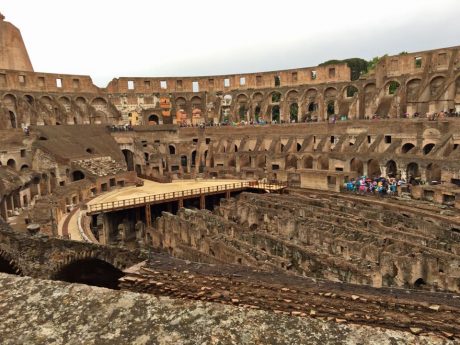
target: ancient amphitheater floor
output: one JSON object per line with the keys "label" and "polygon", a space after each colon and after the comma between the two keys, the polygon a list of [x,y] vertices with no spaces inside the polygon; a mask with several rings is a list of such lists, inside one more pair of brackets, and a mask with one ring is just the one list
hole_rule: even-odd
{"label": "ancient amphitheater floor", "polygon": [[194,189],[221,186],[236,183],[247,182],[247,180],[228,179],[224,180],[211,179],[207,180],[198,179],[196,180],[186,180],[174,181],[170,183],[160,183],[147,180],[143,180],[145,185],[139,187],[133,186],[121,188],[103,194],[93,199],[87,203],[89,205],[117,201],[147,196],[156,195],[173,192],[179,192]]}

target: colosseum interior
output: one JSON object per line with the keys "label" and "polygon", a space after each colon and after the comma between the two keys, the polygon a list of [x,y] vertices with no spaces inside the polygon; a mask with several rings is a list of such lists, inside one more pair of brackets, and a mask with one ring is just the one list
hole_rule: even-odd
{"label": "colosseum interior", "polygon": [[[460,46],[382,57],[373,69],[355,79],[347,62],[288,70],[246,74],[174,78],[138,77],[114,78],[104,89],[94,85],[90,76],[34,72],[19,30],[1,16],[0,27],[0,217],[2,221],[0,237],[0,272],[31,277],[47,291],[46,279],[108,287],[128,292],[167,296],[177,303],[211,302],[207,308],[226,303],[223,313],[260,311],[275,324],[283,322],[322,322],[329,327],[369,327],[371,332],[399,331],[417,344],[435,337],[443,343],[454,343],[460,339],[460,147]],[[380,196],[346,191],[345,184],[363,177],[405,180],[392,195]],[[102,300],[111,291],[77,288]],[[12,284],[10,276],[2,275],[3,286],[24,285],[29,277]]]}

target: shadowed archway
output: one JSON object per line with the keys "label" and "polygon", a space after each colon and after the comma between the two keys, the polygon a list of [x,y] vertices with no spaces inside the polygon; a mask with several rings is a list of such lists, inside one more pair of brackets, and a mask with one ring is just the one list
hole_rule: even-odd
{"label": "shadowed archway", "polygon": [[74,261],[63,267],[54,275],[53,279],[74,283],[80,283],[93,286],[104,287],[111,289],[119,289],[118,285],[118,281],[124,274],[123,272],[107,262],[96,258],[91,258],[87,259],[83,259]]}

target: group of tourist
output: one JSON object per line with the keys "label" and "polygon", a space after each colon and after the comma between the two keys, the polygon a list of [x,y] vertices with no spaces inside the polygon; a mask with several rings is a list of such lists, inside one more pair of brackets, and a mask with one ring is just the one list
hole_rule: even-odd
{"label": "group of tourist", "polygon": [[126,124],[122,125],[116,125],[106,126],[108,127],[110,131],[115,132],[129,131],[133,131],[133,126],[130,124]]}
{"label": "group of tourist", "polygon": [[353,178],[349,181],[344,184],[345,191],[361,194],[372,194],[381,196],[390,195],[396,196],[400,194],[401,188],[402,186],[406,185],[406,181],[404,179],[388,178],[383,177],[371,178],[366,176],[362,176],[355,179]]}

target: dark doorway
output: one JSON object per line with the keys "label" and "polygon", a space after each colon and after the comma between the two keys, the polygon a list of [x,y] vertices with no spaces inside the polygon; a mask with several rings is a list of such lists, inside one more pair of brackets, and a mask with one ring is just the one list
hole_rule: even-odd
{"label": "dark doorway", "polygon": [[129,150],[123,149],[125,150],[122,150],[123,155],[124,155],[127,166],[128,171],[134,171],[133,152],[132,152]]}
{"label": "dark doorway", "polygon": [[276,121],[278,124],[280,121],[280,107],[277,105],[272,108],[272,121]]}
{"label": "dark doorway", "polygon": [[9,116],[12,129],[13,128],[17,128],[17,126],[16,115],[11,111],[9,111]]}
{"label": "dark doorway", "polygon": [[72,173],[72,181],[78,181],[84,179],[85,177],[84,173],[78,170],[77,170]]}
{"label": "dark doorway", "polygon": [[11,260],[9,260],[5,258],[2,256],[0,256],[0,272],[6,273],[9,274],[19,274],[15,267],[11,264]]}

